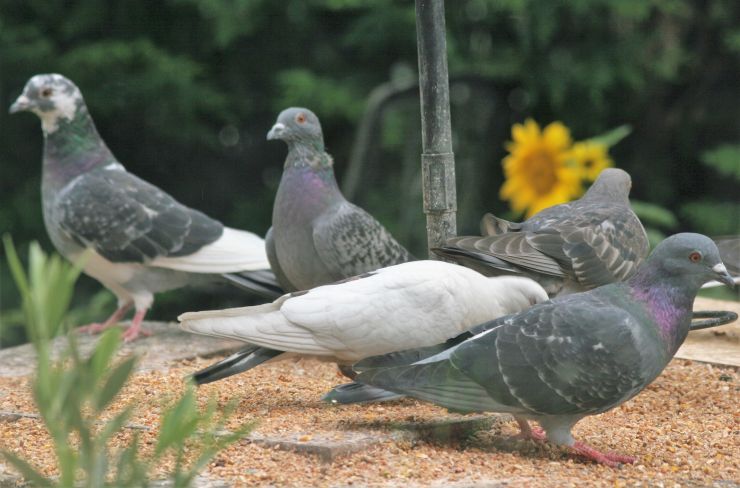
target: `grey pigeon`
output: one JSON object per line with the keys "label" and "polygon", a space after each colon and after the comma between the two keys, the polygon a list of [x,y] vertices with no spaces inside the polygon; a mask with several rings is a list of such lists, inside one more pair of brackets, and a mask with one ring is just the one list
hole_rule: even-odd
{"label": "grey pigeon", "polygon": [[509,222],[489,214],[484,217],[481,225],[483,236],[454,237],[443,246],[434,250],[438,255],[451,259],[489,275],[513,273],[531,277],[542,284],[551,296],[581,291],[617,281],[622,281],[632,275],[650,250],[645,230],[630,207],[628,197],[632,181],[627,173],[619,169],[605,169],[581,199],[545,209],[522,223]]}
{"label": "grey pigeon", "polygon": [[[288,153],[273,209],[272,227],[266,234],[267,255],[272,269],[283,288],[290,291],[304,290],[345,279],[381,268],[410,261],[414,259],[373,216],[344,198],[335,179],[332,157],[325,151],[321,125],[316,115],[306,108],[289,108],[280,113],[276,122],[267,135],[267,140],[282,139],[288,144]],[[280,354],[281,351],[251,346],[244,349],[195,373],[193,378],[199,384],[215,381],[249,369]],[[345,374],[351,374],[349,370],[340,367]]]}
{"label": "grey pigeon", "polygon": [[[433,346],[459,335],[473,326],[500,316],[521,311],[548,298],[543,288],[529,278],[509,276],[489,278],[467,268],[446,262],[426,260],[405,263],[385,268],[345,281],[283,296],[271,304],[222,310],[186,313],[179,317],[183,329],[193,333],[240,340],[266,349],[252,352],[251,362],[239,372],[254,366],[257,359],[271,359],[278,354],[270,355],[267,350],[313,356],[348,365],[366,357],[417,347]],[[196,382],[203,383],[223,377],[224,368],[213,368],[195,375]],[[230,372],[238,372],[231,366]]]}
{"label": "grey pigeon", "polygon": [[[638,394],[661,373],[683,342],[689,330],[693,301],[703,283],[717,279],[731,286],[733,282],[720,258],[716,245],[704,235],[685,233],[670,237],[657,246],[651,255],[627,281],[610,284],[586,292],[555,298],[517,314],[500,318],[481,326],[485,331],[444,351],[411,364],[384,366],[385,358],[371,358],[356,365],[358,382],[429,401],[458,412],[496,411],[513,414],[521,428],[521,437],[548,441],[569,447],[573,452],[610,466],[634,462],[634,458],[611,453],[603,453],[573,438],[570,430],[581,418],[610,410]],[[529,420],[537,420],[544,430],[530,430]]]}
{"label": "grey pigeon", "polygon": [[286,290],[302,290],[333,282],[380,268],[411,261],[413,258],[374,217],[346,200],[338,188],[334,173],[332,157],[325,151],[321,125],[315,114],[306,108],[289,108],[279,114],[277,121],[267,135],[267,139],[281,139],[288,144],[288,153],[273,209],[272,228],[266,238],[268,257],[278,279]]}
{"label": "grey pigeon", "polygon": [[[219,222],[181,204],[160,189],[128,173],[108,148],[98,133],[79,89],[73,82],[58,74],[41,74],[30,78],[21,94],[10,108],[10,112],[31,111],[41,118],[44,140],[42,182],[43,215],[47,231],[57,250],[72,262],[85,255],[84,272],[99,281],[118,298],[118,308],[105,323],[88,326],[89,331],[98,331],[116,324],[133,305],[136,312],[130,326],[123,335],[125,340],[134,340],[141,332],[141,324],[155,293],[184,286],[198,277],[214,273],[255,272],[264,286],[270,287],[269,266],[263,240],[255,234],[225,227]],[[243,283],[249,280],[247,273],[240,278]]]}

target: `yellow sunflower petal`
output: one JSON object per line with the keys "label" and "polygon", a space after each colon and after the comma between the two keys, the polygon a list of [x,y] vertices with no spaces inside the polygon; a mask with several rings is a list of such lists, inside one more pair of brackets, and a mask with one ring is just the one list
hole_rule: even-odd
{"label": "yellow sunflower petal", "polygon": [[572,141],[569,130],[560,122],[554,122],[545,127],[543,134],[543,138],[547,146],[557,151],[566,149],[570,147],[572,143]]}

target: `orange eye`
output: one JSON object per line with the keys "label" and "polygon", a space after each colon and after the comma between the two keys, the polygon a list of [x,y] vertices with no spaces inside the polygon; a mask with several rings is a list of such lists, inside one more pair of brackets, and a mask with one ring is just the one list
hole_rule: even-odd
{"label": "orange eye", "polygon": [[689,259],[690,261],[696,263],[701,261],[702,260],[702,256],[700,252],[695,251],[691,253],[690,252]]}
{"label": "orange eye", "polygon": [[298,113],[295,118],[296,122],[300,124],[301,124],[305,123],[306,119],[306,117],[304,113]]}
{"label": "orange eye", "polygon": [[41,96],[47,98],[51,96],[53,92],[52,88],[47,88],[49,87],[45,88],[41,91]]}

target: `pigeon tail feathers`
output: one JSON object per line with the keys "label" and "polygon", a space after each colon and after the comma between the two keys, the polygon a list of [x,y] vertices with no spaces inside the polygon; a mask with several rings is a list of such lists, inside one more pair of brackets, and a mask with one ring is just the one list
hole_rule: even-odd
{"label": "pigeon tail feathers", "polygon": [[194,373],[192,377],[197,385],[201,385],[213,382],[251,369],[261,364],[282,354],[284,352],[250,345],[245,348],[213,364]]}
{"label": "pigeon tail feathers", "polygon": [[173,257],[158,257],[151,261],[149,265],[195,273],[228,273],[241,271],[270,269],[263,241],[260,237],[253,233],[226,227],[219,239],[202,247],[197,251],[189,255]]}

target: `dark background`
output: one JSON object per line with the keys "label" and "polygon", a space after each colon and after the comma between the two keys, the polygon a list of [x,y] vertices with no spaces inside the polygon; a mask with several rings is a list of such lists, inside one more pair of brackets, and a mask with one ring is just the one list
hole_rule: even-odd
{"label": "dark background", "polygon": [[[327,148],[335,157],[337,174],[350,199],[368,209],[417,254],[423,255],[425,237],[418,172],[420,147],[415,30],[413,2],[386,0],[130,0],[122,1],[0,0],[0,233],[10,233],[23,252],[32,239],[51,251],[41,218],[39,186],[42,137],[37,117],[27,114],[10,117],[6,111],[32,74],[58,72],[77,82],[101,134],[126,169],[165,189],[179,200],[231,225],[263,234],[269,226],[273,199],[286,151],[284,144],[264,140],[279,111],[294,104],[313,109],[322,120]],[[633,175],[633,198],[658,205],[641,213],[653,237],[688,230],[714,235],[740,234],[740,1],[665,0],[657,3],[640,0],[459,0],[447,2],[448,44],[461,233],[476,232],[479,217],[487,211],[514,218],[498,197],[502,159],[511,124],[532,117],[543,125],[561,119],[579,141],[629,123],[633,133],[610,151],[615,163]],[[160,296],[150,318],[169,319],[183,310],[245,302],[238,294],[179,291]],[[2,255],[0,259],[0,345],[21,341],[17,299]],[[82,278],[76,294],[77,320],[103,319],[115,303],[92,279]],[[367,146],[354,143],[361,118],[376,116]]]}

